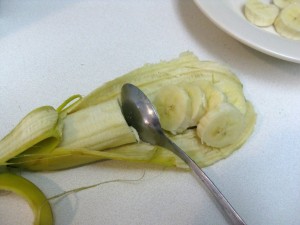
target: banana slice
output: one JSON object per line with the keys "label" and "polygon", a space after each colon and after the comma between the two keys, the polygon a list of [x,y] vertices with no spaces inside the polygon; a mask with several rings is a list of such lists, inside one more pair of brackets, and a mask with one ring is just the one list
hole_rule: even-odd
{"label": "banana slice", "polygon": [[243,133],[244,125],[244,118],[241,112],[236,108],[232,104],[224,102],[217,107],[207,112],[200,120],[197,127],[197,134],[200,138],[202,142],[209,146],[213,147],[222,148],[234,143],[238,140],[239,136]]}
{"label": "banana slice", "polygon": [[271,26],[274,22],[279,13],[279,8],[273,4],[268,4],[264,3],[259,0],[247,0],[244,11],[245,13],[246,18],[252,23],[258,26],[264,27],[269,26]]}
{"label": "banana slice", "polygon": [[279,15],[275,21],[274,25],[277,32],[284,37],[296,40],[300,40],[300,3],[294,3],[289,5],[283,9],[282,10]]}
{"label": "banana slice", "polygon": [[192,83],[187,83],[182,85],[184,89],[188,94],[191,100],[191,104],[192,110],[189,127],[196,126],[202,116],[205,114],[206,110],[206,106],[207,104],[205,94],[200,88],[200,87]]}
{"label": "banana slice", "polygon": [[214,84],[214,86],[224,93],[227,99],[227,102],[231,103],[233,105],[243,114],[245,114],[247,109],[247,105],[246,100],[243,93],[243,85],[240,83],[233,82],[229,80],[224,80]]}
{"label": "banana slice", "polygon": [[178,86],[174,85],[170,85],[160,89],[154,98],[153,103],[159,115],[161,122],[162,128],[174,134],[180,133],[186,129],[189,125],[189,121],[191,117],[192,113],[192,106],[190,98],[186,91],[182,88]]}
{"label": "banana slice", "polygon": [[293,3],[300,3],[300,0],[273,0],[273,3],[277,6],[282,9],[283,8],[284,8]]}
{"label": "banana slice", "polygon": [[217,88],[210,82],[206,80],[203,80],[198,82],[194,84],[198,86],[202,89],[201,90],[205,93],[207,103],[205,109],[206,107],[206,111],[207,111],[214,108],[219,105],[223,102],[227,101],[226,97],[222,91],[221,91]]}

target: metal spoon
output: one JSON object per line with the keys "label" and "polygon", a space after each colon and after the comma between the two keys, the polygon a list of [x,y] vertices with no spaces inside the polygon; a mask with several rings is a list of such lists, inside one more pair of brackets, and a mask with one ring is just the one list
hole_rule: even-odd
{"label": "metal spoon", "polygon": [[139,89],[135,86],[131,84],[126,84],[122,86],[121,95],[121,106],[122,112],[125,118],[128,125],[134,127],[137,131],[141,140],[145,142],[163,147],[170,150],[183,160],[184,162],[188,164],[191,169],[203,182],[206,186],[211,192],[226,214],[234,225],[244,225],[246,224],[214,184],[196,163],[181,149],[166,136],[163,131],[160,124],[157,112],[145,94]]}

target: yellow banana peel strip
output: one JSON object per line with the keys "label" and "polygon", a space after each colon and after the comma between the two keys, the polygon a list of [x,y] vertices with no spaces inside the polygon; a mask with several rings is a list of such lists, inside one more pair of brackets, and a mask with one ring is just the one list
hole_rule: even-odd
{"label": "yellow banana peel strip", "polygon": [[53,225],[53,216],[51,207],[47,199],[40,189],[31,182],[24,178],[20,176],[7,172],[3,172],[5,173],[0,173],[0,190],[5,190],[10,191],[24,198],[28,203],[32,210],[34,214],[34,220],[33,225]]}
{"label": "yellow banana peel strip", "polygon": [[34,110],[27,115],[13,130],[0,141],[0,165],[6,164],[4,163],[8,160],[20,154],[25,151],[27,151],[33,154],[34,152],[38,151],[43,148],[45,151],[53,149],[60,141],[62,134],[62,125],[61,121],[57,112],[53,107],[49,106],[44,106]]}

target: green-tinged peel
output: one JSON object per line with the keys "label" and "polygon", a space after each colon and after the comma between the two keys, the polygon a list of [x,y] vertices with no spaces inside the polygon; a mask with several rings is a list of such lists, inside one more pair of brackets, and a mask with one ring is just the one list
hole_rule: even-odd
{"label": "green-tinged peel", "polygon": [[24,198],[28,203],[32,210],[34,214],[34,220],[33,225],[53,225],[53,216],[51,207],[47,199],[40,189],[31,182],[24,178],[20,176],[10,173],[6,172],[4,173],[0,173],[0,190],[10,191]]}
{"label": "green-tinged peel", "polygon": [[[34,118],[31,113],[23,120],[30,120],[24,126],[23,122],[14,129],[24,131],[25,138],[21,138],[13,131],[0,142],[0,165],[7,165],[21,167],[30,170],[57,170],[70,168],[101,160],[110,159],[154,163],[166,166],[186,167],[182,160],[168,150],[141,142],[132,128],[128,126],[121,112],[118,100],[122,86],[126,83],[131,83],[139,87],[153,102],[160,89],[173,85],[184,87],[184,83],[191,83],[199,87],[203,104],[200,115],[205,116],[209,110],[213,109],[223,102],[231,104],[241,112],[245,121],[245,125],[239,138],[225,147],[208,147],[197,135],[196,128],[192,125],[187,130],[182,129],[178,132],[167,133],[173,141],[183,149],[201,166],[207,166],[227,157],[244,143],[250,135],[254,128],[256,115],[250,102],[246,100],[243,94],[243,86],[237,77],[227,67],[214,62],[201,61],[191,52],[182,53],[179,58],[166,62],[155,64],[148,64],[109,82],[104,84],[83,98],[78,94],[67,99],[56,111],[52,108],[45,108],[51,112],[52,118],[42,110]],[[192,108],[187,111],[190,115],[184,118],[197,118],[193,123],[184,120],[185,124],[196,124],[198,119]],[[39,123],[35,121],[47,121],[47,126],[30,129],[27,128]],[[190,102],[189,98],[193,95],[186,95]],[[12,140],[16,140],[14,145]]]}
{"label": "green-tinged peel", "polygon": [[[151,145],[143,142],[140,142],[116,147],[106,151],[98,151],[86,149],[75,149],[57,148],[49,154],[40,155],[36,154],[29,155],[18,158],[18,157],[10,161],[13,165],[24,168],[37,171],[46,170],[60,170],[102,160],[110,159],[153,163],[166,166],[174,166],[182,168],[187,168],[186,164],[179,158],[170,151],[160,147]],[[235,143],[222,149],[210,147],[203,144],[201,142],[197,137],[196,130],[192,129],[187,130],[185,133],[176,135],[169,135],[170,138],[190,155],[202,168],[210,165],[221,159],[228,157],[233,152],[237,149],[242,146],[252,132],[252,128],[251,124],[255,123],[256,117],[252,104],[248,102],[247,105],[248,110],[245,116],[245,131]]]}
{"label": "green-tinged peel", "polygon": [[[11,132],[0,141],[0,165],[5,163],[8,160],[16,156],[29,149],[35,148],[35,147],[39,148],[42,146],[48,148],[48,145],[54,146],[60,142],[60,138],[62,134],[62,130],[61,121],[57,112],[53,107],[48,106],[44,106],[36,109],[29,113]],[[47,146],[44,145],[46,139],[47,141]]]}

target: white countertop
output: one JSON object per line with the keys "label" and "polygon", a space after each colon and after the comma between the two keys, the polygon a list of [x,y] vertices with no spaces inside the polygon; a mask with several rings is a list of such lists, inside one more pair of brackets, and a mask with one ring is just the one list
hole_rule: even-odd
{"label": "white countertop", "polygon": [[[68,97],[77,93],[85,95],[105,82],[126,73],[147,63],[153,63],[177,57],[181,52],[189,50],[195,53],[200,59],[211,60],[227,64],[236,73],[243,83],[246,97],[254,104],[257,114],[257,123],[255,131],[246,144],[229,158],[205,169],[207,173],[249,225],[295,225],[300,223],[300,75],[300,65],[276,59],[245,46],[220,30],[206,18],[191,0],[145,1],[130,0],[126,1],[67,0],[31,1],[3,0],[0,5],[0,139],[6,134],[31,110],[42,105],[58,106]],[[190,173],[174,169],[164,169],[158,166],[123,162],[107,161],[64,171],[34,173],[22,171],[22,175],[34,182],[49,197],[66,190],[113,179],[136,179],[145,171],[145,178],[138,182],[122,182],[105,184],[95,188],[72,194],[65,198],[51,201],[57,225],[83,224],[129,225],[217,225],[228,224],[202,185],[198,183]],[[16,195],[0,195],[0,224],[31,224],[32,214],[25,202]]]}

